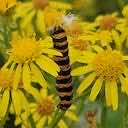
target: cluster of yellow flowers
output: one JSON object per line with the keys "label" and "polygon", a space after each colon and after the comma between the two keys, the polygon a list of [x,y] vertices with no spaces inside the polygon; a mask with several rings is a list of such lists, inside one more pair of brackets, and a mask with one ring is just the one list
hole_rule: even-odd
{"label": "cluster of yellow flowers", "polygon": [[[81,82],[77,90],[73,92],[80,97],[85,94],[87,89],[90,90],[89,100],[94,101],[102,88],[105,92],[106,105],[114,110],[118,110],[118,98],[119,100],[118,92],[122,92],[128,94],[128,57],[127,53],[128,41],[127,35],[128,29],[128,6],[124,7],[123,12],[122,10],[123,17],[118,17],[117,13],[110,14],[103,16],[98,16],[94,22],[88,22],[79,17],[72,14],[66,14],[72,9],[71,5],[67,3],[44,0],[35,0],[22,3],[15,0],[0,0],[0,9],[1,15],[7,17],[6,13],[12,8],[14,9],[11,15],[13,21],[19,27],[11,32],[11,38],[9,41],[10,46],[5,54],[7,55],[6,61],[0,70],[0,121],[4,120],[8,112],[15,114],[16,118],[15,125],[21,124],[23,128],[31,128],[31,122],[28,121],[31,116],[37,128],[42,128],[50,125],[54,117],[55,112],[57,108],[56,107],[59,101],[57,95],[51,91],[55,89],[49,81],[47,77],[56,77],[60,69],[53,59],[54,56],[61,56],[63,55],[53,48],[53,43],[48,33],[48,32],[53,26],[60,25],[65,29],[68,38],[70,62],[73,66],[71,74],[82,78]],[[70,108],[66,112],[64,117],[76,122],[79,120],[77,114],[77,104],[73,103]],[[62,128],[68,128],[68,125],[64,119],[62,119],[58,122],[57,127]]]}

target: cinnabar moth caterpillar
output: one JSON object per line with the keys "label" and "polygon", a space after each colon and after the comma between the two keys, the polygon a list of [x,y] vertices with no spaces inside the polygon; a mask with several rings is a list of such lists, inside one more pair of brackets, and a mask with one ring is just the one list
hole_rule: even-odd
{"label": "cinnabar moth caterpillar", "polygon": [[64,29],[60,26],[56,26],[58,27],[54,27],[53,31],[51,32],[52,40],[53,38],[54,47],[57,51],[61,52],[63,56],[59,57],[61,56],[55,56],[55,61],[60,67],[60,72],[58,72],[58,75],[56,79],[56,88],[57,88],[60,99],[61,100],[59,104],[59,108],[63,110],[67,110],[71,105],[71,102],[73,94],[72,79],[71,72],[70,74],[71,70],[70,62],[68,54],[68,43],[66,33]]}

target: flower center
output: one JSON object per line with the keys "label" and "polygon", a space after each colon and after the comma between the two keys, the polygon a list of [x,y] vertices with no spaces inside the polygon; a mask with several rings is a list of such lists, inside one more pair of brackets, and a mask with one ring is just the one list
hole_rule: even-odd
{"label": "flower center", "polygon": [[85,40],[80,39],[78,40],[74,40],[72,43],[73,47],[76,49],[83,50],[81,51],[86,50],[89,48],[89,42]]}
{"label": "flower center", "polygon": [[49,3],[48,0],[33,0],[33,4],[36,9],[41,9],[42,10],[46,7],[47,7]]}
{"label": "flower center", "polygon": [[116,17],[112,16],[111,16],[107,15],[109,16],[104,16],[100,22],[100,28],[104,30],[110,30],[116,26],[117,22],[117,21]]}
{"label": "flower center", "polygon": [[12,78],[13,74],[10,74],[8,69],[4,69],[6,70],[1,70],[0,73],[0,87],[5,88],[9,88],[7,87],[11,88],[12,86]]}
{"label": "flower center", "polygon": [[12,43],[12,49],[10,51],[10,55],[15,62],[18,63],[23,63],[33,61],[38,57],[40,56],[42,52],[41,51],[41,45],[37,43],[35,39],[31,38],[22,38],[24,39],[13,40]]}
{"label": "flower center", "polygon": [[104,51],[100,53],[97,54],[93,62],[94,66],[94,69],[97,74],[97,75],[102,77],[106,80],[116,80],[121,73],[122,73],[124,66],[124,65],[123,61],[122,56],[119,52],[110,50],[105,50],[107,51]]}
{"label": "flower center", "polygon": [[46,116],[51,115],[54,109],[54,105],[53,100],[49,97],[47,96],[46,98],[42,99],[42,100],[39,104],[37,108],[37,112],[43,116]]}

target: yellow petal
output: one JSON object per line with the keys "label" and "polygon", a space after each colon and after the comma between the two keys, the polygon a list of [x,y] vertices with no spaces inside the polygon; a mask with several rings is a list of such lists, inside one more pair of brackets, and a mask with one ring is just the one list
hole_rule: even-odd
{"label": "yellow petal", "polygon": [[35,12],[36,11],[32,11],[29,13],[29,16],[28,14],[26,19],[25,17],[22,21],[21,26],[23,29],[27,29],[26,28],[32,21],[33,16],[34,18]]}
{"label": "yellow petal", "polygon": [[61,71],[60,70],[59,66],[52,60],[49,58],[43,55],[38,59],[37,58],[36,62],[42,70],[43,70],[56,77],[58,74],[57,72]]}
{"label": "yellow petal", "polygon": [[21,111],[22,107],[21,109],[22,104],[19,96],[19,92],[16,90],[12,90],[11,93],[13,105],[16,115],[19,116],[21,112]]}
{"label": "yellow petal", "polygon": [[44,126],[47,120],[46,116],[45,116],[41,118],[38,122],[36,126],[36,128],[44,128]]}
{"label": "yellow petal", "polygon": [[8,108],[9,102],[10,94],[8,89],[6,89],[3,93],[3,95],[0,101],[0,119],[4,118],[6,114]]}
{"label": "yellow petal", "polygon": [[11,67],[9,69],[9,74],[12,75],[12,73],[14,70],[16,63],[12,63]]}
{"label": "yellow petal", "polygon": [[91,93],[89,99],[92,101],[94,101],[96,98],[101,89],[103,81],[103,78],[98,78],[92,88]]}
{"label": "yellow petal", "polygon": [[33,75],[33,77],[36,83],[37,81],[42,87],[47,88],[48,86],[48,85],[44,77],[43,76],[43,75],[40,70],[35,64],[31,63],[30,65],[31,71]]}
{"label": "yellow petal", "polygon": [[111,102],[113,109],[113,110],[117,110],[118,106],[118,89],[116,81],[111,81],[110,85],[111,97]]}
{"label": "yellow petal", "polygon": [[128,89],[126,84],[126,80],[122,75],[119,77],[121,84],[121,88],[122,92],[127,92],[127,88]]}
{"label": "yellow petal", "polygon": [[40,95],[38,89],[35,88],[31,86],[27,86],[29,87],[24,87],[24,88],[26,91],[27,92],[33,96],[38,102],[40,98]]}
{"label": "yellow petal", "polygon": [[35,122],[38,122],[39,121],[41,117],[38,113],[39,112],[35,112],[34,114],[33,112],[33,118]]}
{"label": "yellow petal", "polygon": [[71,4],[62,2],[54,1],[50,1],[50,7],[56,9],[67,10],[72,9],[72,8]]}
{"label": "yellow petal", "polygon": [[9,60],[2,66],[1,70],[7,69],[7,68],[12,61],[9,57]]}
{"label": "yellow petal", "polygon": [[42,10],[38,10],[37,15],[36,21],[36,25],[39,31],[43,33],[46,33],[46,30],[44,20],[44,15]]}
{"label": "yellow petal", "polygon": [[110,81],[106,81],[105,86],[105,91],[106,103],[107,106],[111,106],[111,92],[110,88],[111,90],[110,85]]}
{"label": "yellow petal", "polygon": [[21,90],[18,90],[20,100],[22,105],[22,109],[26,112],[27,115],[29,115],[29,101],[28,103],[27,99],[24,94]]}
{"label": "yellow petal", "polygon": [[53,49],[42,49],[43,53],[54,56],[54,55],[57,56],[61,56],[63,55],[59,52]]}
{"label": "yellow petal", "polygon": [[114,40],[117,46],[117,48],[121,48],[121,43],[120,36],[118,32],[114,30],[111,31],[113,32],[111,32]]}
{"label": "yellow petal", "polygon": [[18,65],[15,72],[14,77],[13,85],[14,89],[17,89],[19,83],[21,79],[21,76],[22,66],[23,65],[19,64]]}
{"label": "yellow petal", "polygon": [[22,123],[22,121],[20,117],[18,116],[16,116],[15,123],[16,126]]}
{"label": "yellow petal", "polygon": [[74,113],[76,112],[68,111],[65,113],[65,116],[74,121],[79,121],[79,119],[77,115]]}
{"label": "yellow petal", "polygon": [[23,77],[22,75],[23,79],[23,83],[24,87],[26,87],[30,86],[31,82],[31,79],[30,72],[31,74],[30,69],[28,64],[24,64],[23,67]]}
{"label": "yellow petal", "polygon": [[58,124],[59,128],[68,128],[67,124],[62,120],[60,120],[60,122]]}
{"label": "yellow petal", "polygon": [[76,60],[81,63],[87,63],[85,64],[91,63],[94,58],[96,54],[95,54],[91,52],[83,52],[83,56],[81,56]]}
{"label": "yellow petal", "polygon": [[32,6],[32,4],[33,3],[29,2],[22,3],[24,2],[18,4],[16,9],[15,10],[16,13],[15,14],[13,17],[15,19],[19,18],[20,17],[25,17],[27,13],[31,10]]}
{"label": "yellow petal", "polygon": [[128,69],[125,65],[124,67],[124,72],[123,72],[128,78]]}
{"label": "yellow petal", "polygon": [[42,89],[41,88],[40,93],[43,99],[44,98],[48,95],[48,90],[46,89]]}
{"label": "yellow petal", "polygon": [[90,74],[85,78],[84,79],[80,85],[77,91],[78,94],[80,94],[91,85],[92,81],[95,79],[96,75],[96,73],[92,73]]}
{"label": "yellow petal", "polygon": [[104,51],[103,48],[97,45],[93,45],[92,47],[95,51],[99,53]]}
{"label": "yellow petal", "polygon": [[92,71],[93,70],[92,66],[88,65],[90,66],[82,66],[75,69],[71,72],[72,76],[79,76],[87,73]]}
{"label": "yellow petal", "polygon": [[128,56],[123,56],[123,60],[128,60]]}

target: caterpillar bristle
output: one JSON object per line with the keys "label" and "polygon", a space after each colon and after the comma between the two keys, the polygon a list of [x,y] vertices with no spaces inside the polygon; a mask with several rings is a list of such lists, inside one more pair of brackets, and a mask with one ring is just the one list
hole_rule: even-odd
{"label": "caterpillar bristle", "polygon": [[58,72],[58,75],[56,79],[56,87],[58,91],[58,94],[60,98],[60,102],[58,106],[61,109],[65,111],[66,110],[71,106],[71,102],[73,94],[72,79],[71,72],[70,74],[71,70],[70,61],[68,54],[68,43],[66,33],[62,26],[57,26],[56,28],[55,26],[51,33],[51,36],[53,40],[54,46],[54,47],[57,51],[61,52],[63,56],[59,57],[61,56],[55,56],[54,58],[55,62],[59,65],[60,69],[60,72]]}

